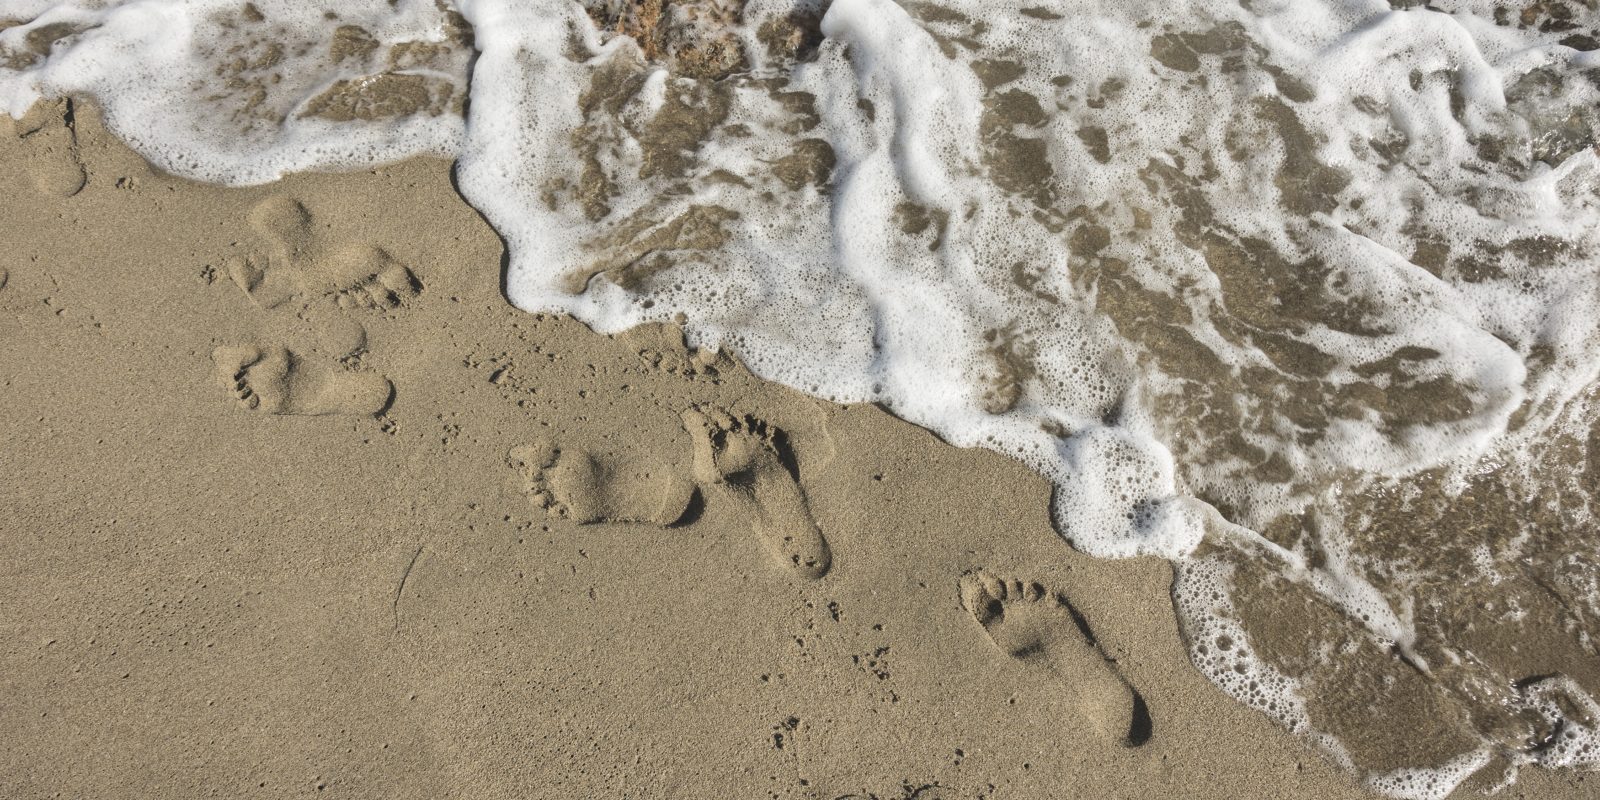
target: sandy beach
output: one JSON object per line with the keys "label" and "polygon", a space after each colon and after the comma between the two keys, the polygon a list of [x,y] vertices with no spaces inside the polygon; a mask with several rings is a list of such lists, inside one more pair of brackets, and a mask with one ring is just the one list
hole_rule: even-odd
{"label": "sandy beach", "polygon": [[[1371,796],[1312,746],[1226,696],[1191,666],[1171,607],[1172,568],[1162,559],[1096,560],[1074,552],[1050,526],[1048,483],[1003,455],[954,447],[874,406],[833,406],[751,376],[733,355],[692,352],[671,326],[601,337],[570,319],[524,314],[502,298],[503,243],[453,189],[448,161],[420,159],[362,172],[300,175],[248,190],[195,184],[155,172],[106,132],[90,104],[40,106],[33,121],[0,118],[0,333],[1,615],[0,794],[9,798],[192,797],[513,798],[577,797],[786,798],[1349,798]],[[1592,797],[1583,774],[1530,770],[1500,797]],[[1466,798],[1496,778],[1485,775],[1457,791]]]}

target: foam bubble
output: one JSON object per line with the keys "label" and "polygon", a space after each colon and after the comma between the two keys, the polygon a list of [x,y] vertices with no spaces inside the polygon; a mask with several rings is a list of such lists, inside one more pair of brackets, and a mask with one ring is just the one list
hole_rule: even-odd
{"label": "foam bubble", "polygon": [[[0,107],[15,117],[40,97],[82,92],[99,98],[112,129],[161,169],[232,185],[268,181],[294,170],[351,168],[422,153],[456,156],[460,189],[509,243],[508,297],[527,311],[568,313],[604,332],[682,317],[693,345],[735,349],[756,373],[837,402],[878,402],[958,445],[987,447],[1020,459],[1054,483],[1053,519],[1066,539],[1093,555],[1189,558],[1206,540],[1261,553],[1421,670],[1412,601],[1393,589],[1394,565],[1359,550],[1349,499],[1433,472],[1458,489],[1487,462],[1531,472],[1531,452],[1587,407],[1581,397],[1600,375],[1600,279],[1591,266],[1600,233],[1598,50],[1480,0],[1403,9],[1375,0],[1232,3],[822,0],[684,1],[646,25],[629,3],[501,0],[310,2],[12,0],[0,36]],[[1294,683],[1258,656],[1228,612],[1223,561],[1185,563],[1174,594],[1201,669],[1233,695],[1297,730],[1313,730]],[[1482,765],[1467,753],[1453,767],[1379,775],[1372,784],[1398,796],[1428,796]],[[1308,520],[1296,539],[1267,535],[1283,519]],[[1548,763],[1593,765],[1583,748]]]}
{"label": "foam bubble", "polygon": [[4,13],[27,21],[0,31],[0,62],[21,69],[0,69],[0,108],[18,117],[39,97],[84,94],[100,100],[109,127],[159,168],[194,179],[227,184],[267,182],[297,170],[354,168],[419,154],[454,155],[462,146],[465,127],[458,112],[467,94],[466,65],[473,52],[448,15],[428,0],[362,0],[340,4],[336,14],[316,2],[189,2],[76,2],[8,4]]}
{"label": "foam bubble", "polygon": [[1314,731],[1298,682],[1277,670],[1256,655],[1232,605],[1231,596],[1232,568],[1221,560],[1203,558],[1185,561],[1177,572],[1173,596],[1185,625],[1184,633],[1189,645],[1192,662],[1213,682],[1238,701],[1269,716],[1291,732],[1305,734]]}

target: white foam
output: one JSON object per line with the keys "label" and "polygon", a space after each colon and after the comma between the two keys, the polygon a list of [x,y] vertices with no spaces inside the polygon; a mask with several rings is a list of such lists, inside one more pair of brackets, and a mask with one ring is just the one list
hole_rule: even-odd
{"label": "white foam", "polygon": [[1526,691],[1527,707],[1537,712],[1553,725],[1554,734],[1551,740],[1524,761],[1550,767],[1565,767],[1591,770],[1600,767],[1600,705],[1570,678],[1558,677],[1541,681]]}
{"label": "white foam", "polygon": [[[519,308],[568,313],[604,332],[681,316],[695,345],[735,348],[756,373],[837,402],[876,402],[962,446],[984,446],[1019,458],[1055,484],[1054,519],[1065,537],[1093,555],[1187,557],[1209,533],[1249,543],[1404,652],[1412,637],[1409,609],[1393,609],[1343,545],[1338,495],[1382,477],[1519,457],[1600,374],[1600,279],[1591,265],[1600,237],[1600,157],[1572,138],[1600,100],[1592,81],[1561,79],[1600,65],[1600,53],[1577,53],[1535,30],[1494,24],[1487,0],[1398,12],[1379,0],[1224,2],[1052,2],[1057,19],[1020,13],[1039,0],[942,0],[936,4],[833,0],[814,57],[787,70],[760,45],[759,25],[814,1],[752,0],[737,33],[753,72],[812,99],[809,121],[764,83],[727,82],[726,115],[679,174],[649,176],[641,125],[707,88],[652,65],[614,114],[586,117],[576,102],[599,70],[642,57],[634,41],[599,32],[579,3],[560,0],[455,0],[475,34],[468,115],[416,114],[337,122],[304,113],[329,87],[392,72],[465,87],[471,54],[459,48],[428,66],[384,62],[403,42],[448,43],[451,17],[431,0],[341,2],[338,24],[360,25],[378,44],[371,56],[331,58],[323,3],[261,0],[256,22],[235,1],[3,2],[0,16],[31,20],[0,32],[0,56],[27,50],[31,33],[61,22],[76,30],[35,63],[0,71],[0,108],[16,117],[39,97],[81,92],[98,98],[114,131],[160,167],[191,178],[234,184],[266,182],[295,170],[352,168],[421,153],[457,156],[460,188],[509,243],[508,295]],[[1300,730],[1309,726],[1291,682],[1251,656],[1242,630],[1217,608],[1220,577],[1199,561],[1181,570],[1177,604],[1199,641],[1236,640],[1236,650],[1195,661],[1233,695]],[[628,250],[627,225],[657,226],[716,208],[728,237],[719,247]],[[1322,515],[1321,566],[1256,534],[1273,517],[1312,510]],[[827,181],[794,188],[772,171],[804,139],[826,141],[835,161]],[[1043,201],[1038,180],[1013,180],[989,149],[1004,143],[1041,152],[1055,180]],[[589,122],[595,167],[615,182],[598,216],[574,198],[587,176],[573,133]],[[1401,796],[1424,796],[1459,781],[1471,758],[1442,771],[1396,773],[1373,784]],[[676,264],[636,284],[609,278],[606,270],[666,254]],[[986,87],[978,70],[987,59],[1023,65],[1002,86]],[[1565,254],[1529,269],[1515,249],[1560,241]],[[1216,362],[1198,378],[1163,343]],[[1166,309],[1126,318],[1107,310],[1121,298]],[[1207,418],[1192,418],[1185,403],[1208,393]],[[1442,241],[1450,256],[1425,260],[1422,246]],[[1263,479],[1269,461],[1290,478]]]}
{"label": "white foam", "polygon": [[1428,769],[1416,768],[1402,768],[1380,775],[1369,778],[1366,784],[1371,788],[1386,795],[1403,800],[1444,800],[1467,778],[1490,762],[1490,754],[1486,751],[1475,751],[1450,760],[1442,766]]}
{"label": "white foam", "polygon": [[1304,735],[1314,731],[1297,681],[1273,668],[1255,654],[1231,600],[1232,568],[1225,562],[1212,557],[1185,561],[1177,571],[1174,587],[1174,600],[1185,623],[1184,634],[1189,643],[1192,662],[1213,682],[1238,701],[1271,717],[1289,731]]}
{"label": "white foam", "polygon": [[[68,24],[83,31],[60,41],[44,61],[17,73],[0,69],[0,109],[18,117],[40,97],[84,93],[100,100],[108,127],[158,167],[197,180],[237,185],[267,182],[294,171],[353,168],[420,154],[454,155],[463,146],[464,126],[458,115],[420,115],[366,124],[337,123],[300,114],[308,101],[339,80],[363,78],[376,66],[362,59],[332,64],[326,55],[331,22],[322,3],[261,2],[267,20],[255,24],[244,19],[243,4],[226,0],[192,0],[188,2],[29,2],[0,7],[0,16],[31,20],[0,33],[0,46],[23,52],[28,34],[47,25]],[[406,41],[442,42],[445,18],[430,0],[358,0],[338,4],[339,24],[362,25],[384,46]],[[438,78],[466,85],[464,54]],[[436,71],[413,65],[396,72],[421,75]],[[221,73],[236,63],[244,68],[226,75]]]}

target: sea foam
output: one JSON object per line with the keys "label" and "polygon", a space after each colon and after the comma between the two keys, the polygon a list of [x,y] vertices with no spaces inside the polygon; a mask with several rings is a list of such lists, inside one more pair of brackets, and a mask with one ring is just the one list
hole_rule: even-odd
{"label": "sea foam", "polygon": [[[1418,630],[1416,604],[1429,559],[1367,534],[1381,527],[1354,497],[1422,492],[1417,480],[1460,494],[1489,464],[1538,484],[1547,442],[1589,425],[1588,394],[1600,370],[1596,125],[1600,60],[1580,22],[1476,1],[1419,7],[1366,0],[1211,2],[685,0],[645,27],[632,3],[488,0],[310,3],[1,1],[0,106],[16,117],[40,97],[77,93],[97,97],[113,130],[159,167],[198,180],[248,185],[298,170],[351,168],[421,153],[456,156],[460,189],[509,243],[508,297],[525,310],[566,312],[607,333],[648,321],[680,320],[694,345],[735,350],[756,373],[839,403],[877,402],[959,445],[989,447],[1017,458],[1053,481],[1055,524],[1076,547],[1103,557],[1155,554],[1184,561],[1173,593],[1198,666],[1226,690],[1291,728],[1335,743],[1348,734],[1297,693],[1343,655],[1330,649],[1294,675],[1256,655],[1237,612],[1231,552],[1337,611],[1383,656],[1458,688],[1516,681],[1480,663],[1440,629]],[[1588,765],[1593,742],[1527,749],[1482,732],[1483,748],[1388,771],[1345,757],[1395,796],[1442,796],[1496,753],[1521,761]],[[1554,702],[1526,692],[1503,702],[1505,716],[1555,719]],[[1503,564],[1527,555],[1515,543],[1473,557]],[[1560,692],[1592,704],[1570,681]]]}

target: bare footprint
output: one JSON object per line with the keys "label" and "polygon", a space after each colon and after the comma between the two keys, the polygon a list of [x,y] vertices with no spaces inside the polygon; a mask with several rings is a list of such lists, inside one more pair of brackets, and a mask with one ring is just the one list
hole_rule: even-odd
{"label": "bare footprint", "polygon": [[412,272],[394,259],[385,251],[375,247],[358,245],[336,251],[324,264],[325,269],[320,277],[327,282],[322,291],[332,295],[341,308],[388,310],[401,306],[419,293],[420,286]]}
{"label": "bare footprint", "polygon": [[1078,705],[1085,716],[1100,732],[1129,746],[1140,746],[1150,739],[1151,727],[1148,711],[1140,697],[1096,643],[1086,623],[1064,597],[1036,583],[1003,580],[985,571],[965,573],[959,581],[961,602],[1003,652],[1037,669],[1048,670],[1073,687]]}
{"label": "bare footprint", "polygon": [[249,212],[249,225],[267,245],[265,255],[238,257],[228,263],[228,272],[237,285],[259,306],[270,309],[300,295],[332,298],[341,309],[389,310],[401,306],[421,292],[421,285],[412,272],[382,249],[363,243],[347,243],[336,246],[317,237],[313,215],[303,204],[292,198],[279,196],[262,201]]}
{"label": "bare footprint", "polygon": [[252,301],[262,308],[269,309],[278,306],[300,294],[300,283],[293,271],[282,267],[274,267],[271,261],[245,256],[235,256],[228,260],[226,266],[229,276]]}
{"label": "bare footprint", "polygon": [[218,380],[245,409],[280,415],[376,415],[386,407],[392,395],[392,386],[388,380],[372,372],[349,372],[330,365],[309,364],[282,347],[247,346],[217,347],[212,354]]}
{"label": "bare footprint", "polygon": [[778,558],[807,578],[820,578],[831,566],[830,547],[814,520],[787,453],[781,433],[758,420],[746,416],[737,418],[721,410],[703,406],[683,412],[682,419],[694,442],[694,476],[714,498],[740,506],[753,518],[755,530]]}
{"label": "bare footprint", "polygon": [[227,266],[230,277],[255,303],[264,308],[274,308],[301,293],[305,287],[299,265],[311,255],[312,219],[308,210],[299,202],[291,198],[279,196],[264,200],[251,209],[247,218],[251,227],[267,245],[265,254],[237,257],[230,260]]}
{"label": "bare footprint", "polygon": [[73,105],[69,98],[38,102],[19,121],[18,130],[27,152],[26,165],[35,186],[42,193],[64,198],[76,195],[83,189],[87,181],[87,174],[79,155]]}
{"label": "bare footprint", "polygon": [[642,523],[667,526],[679,521],[689,509],[695,490],[693,481],[667,467],[652,467],[599,458],[576,448],[560,448],[547,443],[514,447],[508,455],[509,462],[521,475],[531,503],[538,508],[552,511],[581,524],[600,522]]}

